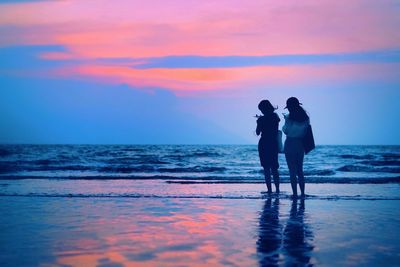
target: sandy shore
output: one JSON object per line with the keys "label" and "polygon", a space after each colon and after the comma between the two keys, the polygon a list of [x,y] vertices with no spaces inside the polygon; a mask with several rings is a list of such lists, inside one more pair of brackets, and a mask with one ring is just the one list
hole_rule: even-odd
{"label": "sandy shore", "polygon": [[[5,196],[11,192],[3,189],[0,198],[0,251],[0,266],[289,266],[293,264],[300,266],[399,266],[400,259],[400,200],[393,198],[344,197],[332,198],[322,197],[335,189],[337,185],[318,185],[318,191],[304,201],[294,201],[287,197],[288,191],[287,185],[283,185],[284,192],[281,197],[267,198],[258,192],[259,198],[216,198],[200,197],[196,198],[154,197],[116,197],[76,196],[68,197],[52,195],[29,196],[29,192],[15,196]],[[351,185],[352,191],[367,192],[366,186]],[[389,185],[394,191],[398,185]],[[238,189],[234,185],[230,193]],[[231,185],[225,185],[228,191]]]}

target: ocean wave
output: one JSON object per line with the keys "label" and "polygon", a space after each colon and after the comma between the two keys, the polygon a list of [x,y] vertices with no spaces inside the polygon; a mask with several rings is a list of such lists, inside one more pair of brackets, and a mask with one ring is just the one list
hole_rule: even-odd
{"label": "ocean wave", "polygon": [[59,160],[45,159],[40,159],[38,160],[34,160],[29,162],[28,160],[28,162],[34,165],[44,165],[59,164],[60,162]]}
{"label": "ocean wave", "polygon": [[400,160],[384,160],[380,161],[378,160],[375,160],[371,161],[362,161],[358,163],[362,164],[376,166],[400,166]]}
{"label": "ocean wave", "polygon": [[130,173],[137,172],[154,171],[155,169],[155,167],[151,165],[130,166],[119,165],[121,166],[108,166],[98,167],[95,169],[99,172],[112,173]]}
{"label": "ocean wave", "polygon": [[[328,176],[335,175],[336,173],[335,171],[330,169],[325,169],[317,170],[313,169],[315,170],[305,170],[304,173],[305,176]],[[264,170],[262,169],[258,169],[260,170],[252,170],[246,172],[249,174],[255,174],[264,175]],[[279,170],[279,174],[282,175],[289,175],[289,171],[287,170]]]}
{"label": "ocean wave", "polygon": [[382,154],[382,157],[386,160],[390,160],[394,159],[392,160],[400,159],[400,154],[398,153],[386,153]]}
{"label": "ocean wave", "polygon": [[4,157],[9,156],[13,154],[10,150],[6,149],[0,149],[0,157]]}
{"label": "ocean wave", "polygon": [[29,168],[25,168],[22,170],[29,171],[88,171],[93,169],[93,167],[92,166],[78,165],[62,165],[60,166],[41,166]]}
{"label": "ocean wave", "polygon": [[81,165],[46,165],[48,164],[40,165],[32,164],[32,165],[10,164],[0,164],[0,173],[13,173],[23,171],[27,172],[34,171],[85,171],[94,170],[93,166]]}
{"label": "ocean wave", "polygon": [[380,167],[380,168],[368,166],[358,165],[346,165],[337,169],[338,171],[345,172],[356,172],[381,173],[400,173],[400,168],[384,167]]}
{"label": "ocean wave", "polygon": [[334,175],[336,172],[334,170],[328,169],[322,169],[320,170],[305,170],[304,173],[305,176],[327,176]]}
{"label": "ocean wave", "polygon": [[[284,200],[291,200],[292,196],[289,194],[280,193],[279,195],[275,194],[271,195],[261,192],[259,194],[247,195],[231,195],[227,194],[223,195],[184,195],[172,195],[167,194],[163,195],[157,194],[116,194],[112,193],[108,194],[85,194],[67,193],[69,194],[61,193],[30,193],[26,194],[14,193],[0,193],[0,197],[23,197],[54,198],[151,198],[174,199],[259,199],[278,198]],[[306,195],[304,198],[308,200],[331,200],[335,201],[342,200],[369,200],[373,201],[380,200],[400,200],[400,197],[376,196],[367,196],[357,195],[353,196],[329,195],[325,196],[317,195]]]}
{"label": "ocean wave", "polygon": [[164,168],[159,168],[156,170],[162,172],[177,173],[204,173],[220,173],[225,171],[227,169],[224,167],[216,167],[200,166],[197,166],[193,167],[184,167]]}
{"label": "ocean wave", "polygon": [[339,155],[340,158],[347,159],[372,159],[375,157],[372,155],[360,155],[346,154],[342,154],[344,155]]}
{"label": "ocean wave", "polygon": [[0,173],[12,173],[18,171],[18,170],[15,166],[8,164],[0,163]]}
{"label": "ocean wave", "polygon": [[171,163],[171,162],[159,159],[160,158],[156,156],[142,155],[137,155],[133,156],[121,156],[109,158],[105,158],[107,159],[100,161],[109,164],[149,164],[158,165],[158,164],[162,165]]}
{"label": "ocean wave", "polygon": [[[0,165],[7,165],[16,167],[23,166],[21,167],[38,166],[47,166],[52,165],[57,166],[61,164],[66,164],[70,163],[70,159],[44,159],[26,160],[22,160],[18,159],[16,160],[8,160],[0,161]],[[74,159],[75,162],[80,163],[76,161],[78,159]]]}
{"label": "ocean wave", "polygon": [[220,153],[216,152],[211,152],[199,151],[201,152],[196,152],[188,154],[188,156],[193,157],[216,157],[223,156]]}
{"label": "ocean wave", "polygon": [[[0,180],[6,180],[39,179],[80,180],[165,180],[166,183],[182,183],[180,184],[213,183],[233,184],[242,183],[244,184],[249,183],[264,183],[264,177],[233,176],[229,177],[209,176],[196,177],[190,176],[153,175],[144,176],[138,175],[134,175],[86,176],[47,176],[39,175],[41,176],[23,175],[0,175]],[[334,184],[377,184],[400,183],[400,176],[394,177],[351,177],[353,178],[345,177],[330,177],[323,176],[319,177],[306,177],[306,183],[325,184],[331,183]],[[290,183],[290,179],[289,176],[280,176],[280,183]]]}
{"label": "ocean wave", "polygon": [[[306,183],[317,184],[383,184],[400,183],[400,177],[386,177],[364,178],[359,178],[337,177],[331,177],[327,179],[325,177],[322,179],[318,177],[306,177]],[[261,184],[265,183],[263,179],[243,179],[231,180],[215,179],[205,180],[207,179],[199,180],[184,180],[180,179],[172,180],[173,179],[165,181],[168,183],[189,184],[248,184],[250,183]],[[290,183],[289,177],[279,177],[281,178],[280,183]]]}
{"label": "ocean wave", "polygon": [[261,168],[260,168],[256,170],[250,170],[246,173],[251,174],[258,174],[263,175],[264,174],[264,170]]}

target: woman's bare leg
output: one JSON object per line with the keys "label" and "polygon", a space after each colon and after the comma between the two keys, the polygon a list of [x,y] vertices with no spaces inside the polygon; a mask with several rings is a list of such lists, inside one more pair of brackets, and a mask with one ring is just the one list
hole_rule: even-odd
{"label": "woman's bare leg", "polygon": [[290,176],[290,180],[293,194],[294,197],[297,197],[297,180],[296,175],[297,171],[297,167],[295,154],[285,153],[285,155],[289,171]]}
{"label": "woman's bare leg", "polygon": [[279,187],[280,181],[278,169],[272,169],[272,173],[273,177],[276,190],[276,193],[279,193],[280,192]]}
{"label": "woman's bare leg", "polygon": [[297,165],[297,173],[299,185],[302,197],[303,196],[305,195],[305,182],[303,170],[303,163],[304,155],[303,153],[299,155],[298,154]]}
{"label": "woman's bare leg", "polygon": [[264,174],[265,180],[266,186],[267,184],[268,193],[272,193],[271,178],[271,173],[270,168],[266,167],[264,167]]}

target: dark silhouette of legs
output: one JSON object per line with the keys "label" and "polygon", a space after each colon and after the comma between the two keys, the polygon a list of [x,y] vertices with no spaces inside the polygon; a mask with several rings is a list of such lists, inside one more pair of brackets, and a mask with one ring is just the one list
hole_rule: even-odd
{"label": "dark silhouette of legs", "polygon": [[280,192],[279,187],[280,180],[279,175],[279,173],[277,168],[273,169],[272,168],[272,173],[274,181],[276,192],[277,193],[279,193]]}
{"label": "dark silhouette of legs", "polygon": [[279,187],[280,180],[279,177],[279,173],[277,168],[274,168],[264,167],[264,172],[265,180],[266,186],[267,184],[268,193],[272,193],[271,174],[272,173],[273,178],[276,191],[278,193],[280,192]]}
{"label": "dark silhouette of legs", "polygon": [[291,183],[291,185],[294,198],[295,197],[297,197],[297,181],[296,176],[292,176],[290,177]]}
{"label": "dark silhouette of legs", "polygon": [[305,183],[303,169],[303,164],[304,154],[302,153],[297,155],[297,173],[298,181],[302,197],[303,196],[305,195]]}
{"label": "dark silhouette of legs", "polygon": [[306,195],[305,194],[305,184],[303,172],[302,171],[298,173],[298,180],[301,193],[302,196]]}
{"label": "dark silhouette of legs", "polygon": [[298,181],[301,193],[302,196],[306,195],[305,194],[305,182],[303,170],[303,165],[304,155],[303,151],[298,153],[286,153],[285,155],[289,170],[291,184],[293,192],[293,196],[297,196],[297,183]]}
{"label": "dark silhouette of legs", "polygon": [[298,166],[296,158],[296,154],[290,153],[285,153],[285,155],[288,166],[290,176],[290,180],[292,189],[293,195],[295,198],[297,195],[297,178],[296,176],[298,171],[297,170]]}
{"label": "dark silhouette of legs", "polygon": [[272,193],[271,178],[271,172],[269,167],[264,167],[264,172],[265,182],[267,186],[268,192],[268,193]]}

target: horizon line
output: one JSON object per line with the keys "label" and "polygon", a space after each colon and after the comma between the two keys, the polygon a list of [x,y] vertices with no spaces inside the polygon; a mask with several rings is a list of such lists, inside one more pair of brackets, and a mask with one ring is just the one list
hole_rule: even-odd
{"label": "horizon line", "polygon": [[[0,141],[0,146],[7,145],[52,145],[56,146],[69,145],[85,145],[89,146],[93,145],[94,146],[102,145],[107,146],[120,146],[118,145],[127,146],[131,145],[134,146],[171,146],[175,145],[179,146],[248,146],[252,145],[256,146],[258,143],[225,143],[227,144],[221,143],[164,143],[152,143],[154,144],[148,143],[1,143]],[[316,147],[321,146],[400,146],[400,144],[316,144]]]}

